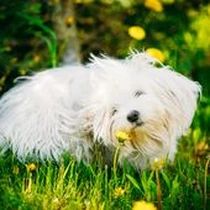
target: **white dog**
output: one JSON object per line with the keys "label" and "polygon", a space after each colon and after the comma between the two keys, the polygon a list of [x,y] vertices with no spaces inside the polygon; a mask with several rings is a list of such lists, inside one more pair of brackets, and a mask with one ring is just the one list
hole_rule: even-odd
{"label": "white dog", "polygon": [[154,158],[167,157],[172,160],[176,151],[177,140],[190,126],[196,107],[196,101],[201,90],[200,85],[173,71],[167,66],[156,67],[154,59],[145,54],[136,52],[130,55],[124,60],[119,60],[103,56],[99,58],[93,56],[89,65],[68,66],[45,71],[26,78],[3,96],[0,102],[0,146],[4,152],[10,147],[20,159],[24,160],[28,157],[38,157],[43,160],[50,158],[58,160],[60,155],[66,150],[78,159],[90,160],[94,143],[99,143],[107,148],[108,157],[118,144],[115,133],[119,130],[132,133],[132,138],[125,142],[121,149],[120,158],[121,162],[125,159],[137,168],[145,168]]}

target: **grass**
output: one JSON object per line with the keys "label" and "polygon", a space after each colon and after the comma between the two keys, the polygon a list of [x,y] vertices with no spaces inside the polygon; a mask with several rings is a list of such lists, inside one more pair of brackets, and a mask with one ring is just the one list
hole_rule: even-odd
{"label": "grass", "polygon": [[86,165],[81,162],[79,163],[67,155],[63,157],[60,163],[50,162],[41,163],[35,162],[22,163],[9,151],[5,154],[0,156],[0,209],[7,210],[37,210],[119,210],[130,210],[135,202],[142,200],[153,203],[159,210],[207,210],[209,202],[208,198],[210,178],[208,176],[209,162],[208,149],[210,117],[210,99],[203,97],[201,104],[191,129],[180,141],[178,147],[178,151],[175,161],[171,163],[160,164],[153,168],[141,171],[136,171],[126,163],[121,169],[116,163],[121,148],[117,149],[111,166],[104,165],[100,153],[93,164]]}
{"label": "grass", "polygon": [[[115,168],[101,164],[101,160],[90,165],[86,165],[83,163],[78,163],[73,159],[67,156],[63,158],[59,165],[53,162],[26,164],[21,163],[9,152],[0,158],[0,199],[1,209],[43,209],[56,210],[61,209],[80,210],[84,209],[91,210],[95,210],[132,209],[134,201],[143,200],[154,203],[159,209],[178,209],[180,210],[193,209],[197,210],[202,209],[207,209],[207,185],[209,180],[207,176],[209,161],[207,157],[207,152],[206,141],[200,141],[200,136],[194,133],[196,129],[192,129],[182,140],[179,145],[179,151],[173,164],[165,164],[164,167],[136,172],[136,171],[126,164],[123,168]],[[203,137],[202,135],[202,139],[208,139]]]}
{"label": "grass", "polygon": [[112,166],[104,165],[100,153],[93,164],[86,165],[81,162],[79,163],[67,155],[63,157],[60,163],[50,162],[41,163],[35,162],[22,163],[9,151],[5,154],[0,156],[0,209],[7,210],[37,210],[119,210],[127,210],[132,209],[134,202],[142,200],[153,203],[159,210],[207,210],[209,202],[208,198],[210,178],[208,177],[209,161],[208,149],[209,133],[208,127],[210,123],[210,99],[203,97],[201,104],[191,129],[180,141],[178,147],[178,151],[174,163],[157,164],[157,166],[143,171],[135,171],[132,167],[125,163],[123,167],[119,168],[116,163],[120,150],[119,147],[116,151]]}

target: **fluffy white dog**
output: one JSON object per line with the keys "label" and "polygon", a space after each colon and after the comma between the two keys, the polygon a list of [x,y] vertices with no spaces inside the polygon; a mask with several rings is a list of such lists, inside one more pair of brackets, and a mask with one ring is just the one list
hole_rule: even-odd
{"label": "fluffy white dog", "polygon": [[26,78],[2,97],[0,101],[0,146],[4,152],[10,147],[20,159],[24,160],[28,157],[38,157],[42,159],[52,158],[58,160],[60,155],[66,150],[78,159],[90,160],[94,144],[99,143],[106,148],[106,157],[110,155],[118,143],[115,133],[120,130],[131,134],[131,138],[125,142],[121,149],[120,158],[121,162],[125,159],[137,168],[145,168],[154,158],[167,157],[172,160],[176,151],[177,140],[190,126],[196,107],[196,102],[200,91],[200,85],[173,71],[167,66],[156,67],[155,61],[144,53],[133,53],[124,60],[120,60],[107,57],[93,57],[89,65],[68,66],[45,71]]}

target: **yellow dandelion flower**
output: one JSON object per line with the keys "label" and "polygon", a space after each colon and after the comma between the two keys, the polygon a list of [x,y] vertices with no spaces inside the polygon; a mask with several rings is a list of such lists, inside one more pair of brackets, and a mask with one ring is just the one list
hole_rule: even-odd
{"label": "yellow dandelion flower", "polygon": [[60,198],[54,197],[56,198],[52,199],[52,203],[55,208],[56,206],[58,210],[58,207],[61,203],[59,199]]}
{"label": "yellow dandelion flower", "polygon": [[148,48],[146,51],[146,53],[155,58],[161,62],[164,62],[165,60],[166,59],[164,53],[163,55],[163,51],[162,53],[159,49],[153,48]]}
{"label": "yellow dandelion flower", "polygon": [[152,169],[155,170],[160,170],[164,167],[165,161],[165,159],[161,158],[155,158],[151,165]]}
{"label": "yellow dandelion flower", "polygon": [[121,188],[123,187],[119,187],[115,189],[114,192],[114,197],[117,198],[118,198],[124,195],[125,193],[125,189]]}
{"label": "yellow dandelion flower", "polygon": [[156,12],[162,12],[163,10],[163,6],[160,0],[145,0],[144,5],[145,7],[152,10]]}
{"label": "yellow dandelion flower", "polygon": [[206,153],[207,155],[207,153],[209,149],[209,145],[204,141],[202,141],[198,143],[195,145],[195,152],[196,156],[204,156]]}
{"label": "yellow dandelion flower", "polygon": [[130,137],[129,133],[128,133],[124,131],[117,131],[115,135],[117,139],[119,142],[123,142],[127,140],[130,140],[131,137]]}
{"label": "yellow dandelion flower", "polygon": [[37,166],[33,163],[31,163],[26,166],[28,171],[31,172],[35,171],[37,168]]}
{"label": "yellow dandelion flower", "polygon": [[75,20],[74,16],[68,16],[65,21],[65,24],[69,27],[73,25],[75,21]]}
{"label": "yellow dandelion flower", "polygon": [[143,201],[138,201],[134,202],[134,204],[132,210],[157,210],[157,208],[155,207],[153,203],[148,202],[141,200]]}
{"label": "yellow dandelion flower", "polygon": [[144,29],[142,27],[138,26],[131,26],[130,28],[129,26],[128,33],[132,38],[133,38],[137,40],[142,40],[146,37],[146,33]]}
{"label": "yellow dandelion flower", "polygon": [[39,63],[41,59],[41,56],[37,54],[36,53],[33,57],[33,61],[36,63]]}

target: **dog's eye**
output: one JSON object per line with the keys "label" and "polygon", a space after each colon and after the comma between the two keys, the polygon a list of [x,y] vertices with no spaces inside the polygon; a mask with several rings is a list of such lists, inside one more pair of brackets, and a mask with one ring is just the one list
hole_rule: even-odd
{"label": "dog's eye", "polygon": [[117,109],[115,108],[113,108],[112,112],[112,116],[116,114],[117,113]]}
{"label": "dog's eye", "polygon": [[135,92],[134,95],[136,97],[138,97],[144,94],[144,92],[140,90],[139,90]]}

